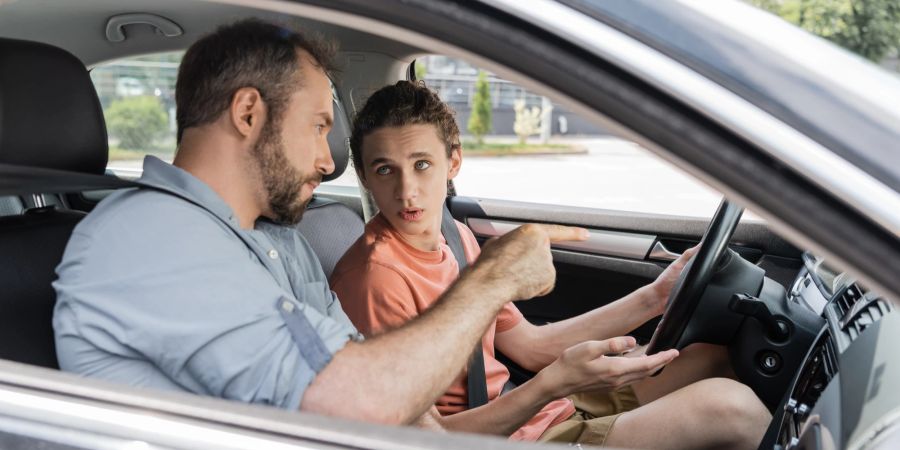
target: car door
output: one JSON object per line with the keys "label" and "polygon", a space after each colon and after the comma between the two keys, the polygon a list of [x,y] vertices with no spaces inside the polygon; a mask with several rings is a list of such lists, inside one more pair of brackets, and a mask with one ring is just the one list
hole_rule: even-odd
{"label": "car door", "polygon": [[[454,218],[467,224],[481,242],[501,234],[522,223],[535,222],[585,227],[590,231],[592,237],[587,242],[555,244],[553,248],[554,265],[557,271],[557,282],[554,291],[540,298],[516,304],[529,320],[536,323],[547,323],[572,317],[612,302],[653,281],[672,260],[683,251],[699,242],[709,219],[672,216],[634,212],[594,209],[458,196],[449,201]],[[800,251],[769,230],[765,223],[757,219],[745,220],[739,226],[731,245],[740,255],[763,268],[769,277],[787,287],[801,266]],[[655,324],[650,323],[635,332],[639,339],[648,340]]]}

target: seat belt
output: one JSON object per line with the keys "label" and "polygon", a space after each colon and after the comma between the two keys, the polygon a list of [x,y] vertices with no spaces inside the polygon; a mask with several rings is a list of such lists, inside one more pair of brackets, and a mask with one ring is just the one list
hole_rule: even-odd
{"label": "seat belt", "polygon": [[116,189],[120,188],[137,187],[137,183],[107,175],[93,174],[11,164],[0,163],[0,195],[21,195],[77,192]]}
{"label": "seat belt", "polygon": [[[469,362],[467,376],[468,410],[488,403],[488,398],[482,342],[480,339],[477,343]],[[441,224],[441,231],[458,264],[460,275],[467,264],[465,254],[458,228],[445,201]]]}

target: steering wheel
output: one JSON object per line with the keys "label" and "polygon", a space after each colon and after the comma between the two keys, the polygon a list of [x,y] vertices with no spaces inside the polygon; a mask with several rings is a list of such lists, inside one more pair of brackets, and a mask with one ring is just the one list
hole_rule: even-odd
{"label": "steering wheel", "polygon": [[726,253],[728,243],[736,228],[744,209],[724,199],[723,198],[701,241],[699,251],[685,267],[669,296],[666,310],[647,348],[646,354],[648,355],[678,347],[679,342],[719,262]]}

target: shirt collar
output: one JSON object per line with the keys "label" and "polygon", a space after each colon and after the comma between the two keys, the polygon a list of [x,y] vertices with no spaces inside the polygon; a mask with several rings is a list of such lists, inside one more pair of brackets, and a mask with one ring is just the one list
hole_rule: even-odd
{"label": "shirt collar", "polygon": [[237,220],[231,207],[208,185],[185,170],[165,162],[154,156],[146,155],[143,164],[143,174],[139,181],[185,198],[195,203],[214,214],[222,220],[231,223],[237,224]]}

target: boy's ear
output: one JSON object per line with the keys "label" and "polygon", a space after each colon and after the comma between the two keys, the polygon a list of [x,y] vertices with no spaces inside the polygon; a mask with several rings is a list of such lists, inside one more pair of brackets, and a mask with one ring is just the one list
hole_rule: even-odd
{"label": "boy's ear", "polygon": [[452,149],[449,159],[448,180],[452,180],[459,172],[461,167],[462,161],[462,151],[461,146]]}

